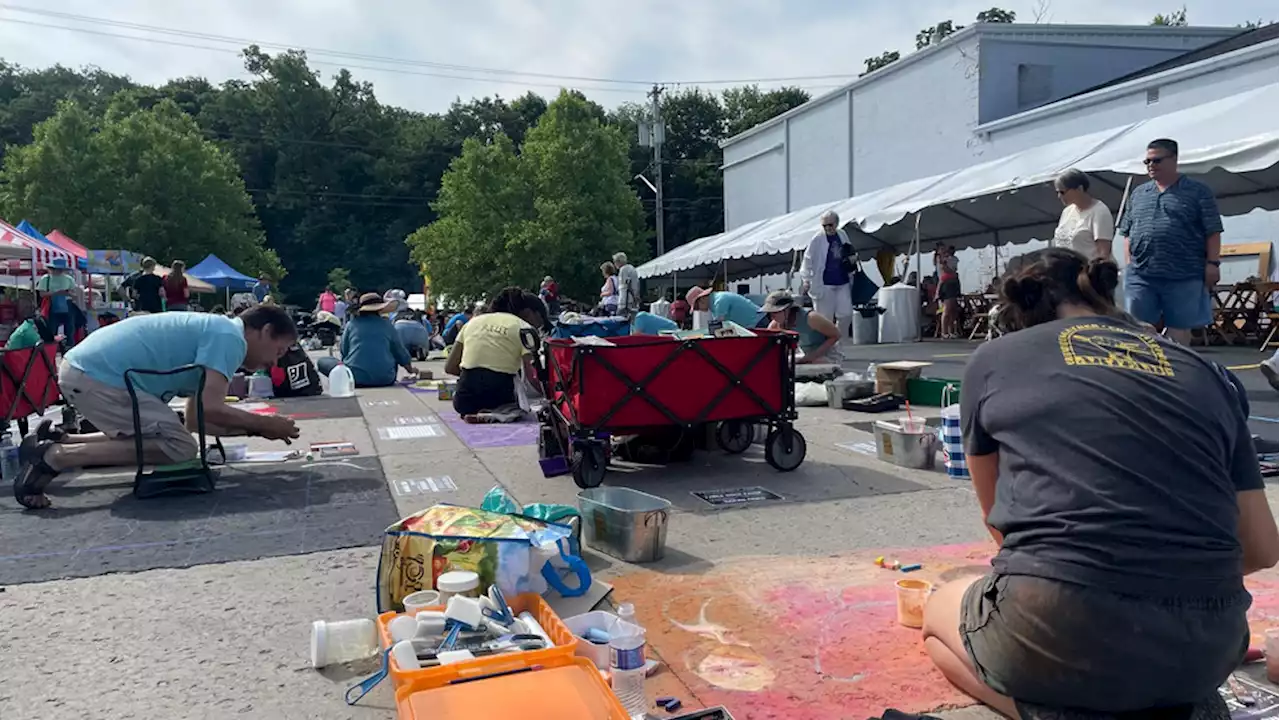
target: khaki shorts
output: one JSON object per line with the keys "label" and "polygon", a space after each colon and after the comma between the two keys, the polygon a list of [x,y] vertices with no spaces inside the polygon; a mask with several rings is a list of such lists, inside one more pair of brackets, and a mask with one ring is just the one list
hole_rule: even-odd
{"label": "khaki shorts", "polygon": [[[132,400],[128,391],[110,386],[93,379],[64,360],[59,367],[59,386],[65,399],[101,432],[112,438],[132,438],[134,434]],[[158,442],[164,453],[174,462],[183,462],[197,458],[198,446],[194,438],[171,408],[158,397],[144,392],[138,392],[138,407],[142,438]]]}

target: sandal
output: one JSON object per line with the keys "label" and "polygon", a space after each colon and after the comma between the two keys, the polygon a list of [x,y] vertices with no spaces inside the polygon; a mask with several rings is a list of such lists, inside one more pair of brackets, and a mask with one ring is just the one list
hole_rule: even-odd
{"label": "sandal", "polygon": [[36,429],[35,435],[40,442],[50,441],[56,443],[60,443],[64,442],[68,433],[60,427],[55,427],[52,420],[48,419],[44,419],[38,425]]}
{"label": "sandal", "polygon": [[13,483],[14,499],[25,508],[35,510],[45,509],[51,506],[51,502],[42,492],[59,473],[45,462],[44,457],[54,443],[50,441],[39,441],[34,434],[24,439],[19,448],[20,469]]}

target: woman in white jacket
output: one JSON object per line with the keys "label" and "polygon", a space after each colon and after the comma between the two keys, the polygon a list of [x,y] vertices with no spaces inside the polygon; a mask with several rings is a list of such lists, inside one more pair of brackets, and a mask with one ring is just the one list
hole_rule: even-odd
{"label": "woman in white jacket", "polygon": [[847,336],[853,312],[850,286],[854,255],[852,245],[846,233],[840,228],[838,214],[829,210],[821,218],[822,228],[811,240],[805,251],[799,272],[802,283],[800,292],[812,298],[815,311],[821,316],[834,319],[842,338]]}

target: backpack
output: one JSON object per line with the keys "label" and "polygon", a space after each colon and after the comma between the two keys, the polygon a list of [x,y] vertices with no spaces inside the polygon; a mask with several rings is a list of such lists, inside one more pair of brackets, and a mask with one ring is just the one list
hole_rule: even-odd
{"label": "backpack", "polygon": [[274,396],[279,397],[300,397],[321,395],[323,391],[318,371],[308,355],[299,345],[294,344],[271,370]]}

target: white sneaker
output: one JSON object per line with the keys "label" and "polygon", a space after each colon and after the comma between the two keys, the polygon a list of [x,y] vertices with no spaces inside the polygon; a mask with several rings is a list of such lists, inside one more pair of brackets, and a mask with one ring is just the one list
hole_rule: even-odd
{"label": "white sneaker", "polygon": [[1266,378],[1273,389],[1280,389],[1280,351],[1277,351],[1272,357],[1260,364],[1259,369]]}

